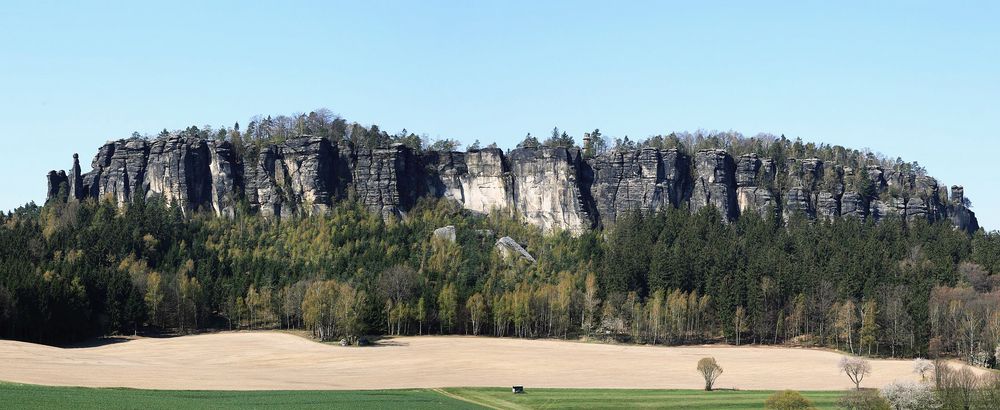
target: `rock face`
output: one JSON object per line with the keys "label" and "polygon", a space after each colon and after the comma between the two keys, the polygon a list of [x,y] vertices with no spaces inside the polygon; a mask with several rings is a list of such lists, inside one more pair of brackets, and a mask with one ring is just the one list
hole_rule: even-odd
{"label": "rock face", "polygon": [[849,217],[864,218],[868,216],[869,206],[868,201],[869,199],[857,191],[861,189],[859,181],[860,176],[856,170],[846,166],[843,170],[843,183],[844,191],[840,203],[840,211],[842,216]]}
{"label": "rock face", "polygon": [[579,233],[593,225],[587,204],[589,198],[584,197],[581,176],[584,163],[579,149],[532,147],[515,149],[510,154],[511,171],[514,183],[513,204],[518,213],[528,222],[541,227],[545,230],[564,229],[574,233]]}
{"label": "rock face", "polygon": [[953,185],[950,194],[931,177],[869,165],[858,170],[813,159],[790,159],[781,164],[753,153],[734,158],[724,150],[700,150],[692,158],[678,150],[638,149],[613,151],[586,159],[578,148],[524,147],[505,152],[496,148],[455,152],[416,152],[400,144],[381,149],[356,149],[347,142],[334,143],[324,138],[305,136],[240,152],[229,142],[173,135],[152,140],[130,139],[110,142],[99,148],[88,173],[82,173],[76,154],[69,172],[53,171],[48,174],[48,200],[67,201],[108,198],[122,205],[136,198],[159,198],[188,212],[202,211],[232,218],[240,201],[265,217],[286,218],[327,212],[336,202],[352,197],[372,211],[387,217],[403,217],[425,196],[444,198],[476,213],[507,212],[549,231],[565,230],[576,235],[592,227],[613,225],[620,214],[631,211],[654,212],[672,208],[688,208],[693,212],[712,205],[729,222],[746,213],[769,213],[812,220],[851,217],[881,219],[892,217],[929,221],[946,220],[968,232],[979,228],[975,215],[968,207],[962,187]]}
{"label": "rock face", "polygon": [[968,231],[976,231],[979,227],[978,222],[973,212],[967,208],[967,204],[964,195],[964,187],[956,185],[951,187],[951,200],[947,207],[949,217],[953,225],[961,229]]}
{"label": "rock face", "polygon": [[78,201],[84,198],[84,191],[83,180],[79,163],[79,158],[78,154],[73,154],[73,164],[68,176],[69,200]]}
{"label": "rock face", "polygon": [[284,207],[286,198],[276,179],[276,171],[281,168],[276,147],[270,146],[251,156],[245,157],[244,168],[245,197],[252,208],[256,209],[263,215],[268,217],[281,216],[292,216],[292,203],[288,208]]}
{"label": "rock face", "polygon": [[513,202],[513,179],[502,150],[494,148],[468,152],[465,156],[466,174],[459,176],[462,197],[460,200],[466,208],[477,212],[486,213],[493,211],[508,210]]}
{"label": "rock face", "polygon": [[735,164],[731,156],[723,150],[700,150],[695,157],[695,171],[693,192],[690,199],[692,211],[697,211],[702,208],[711,205],[715,207],[726,220],[734,220],[738,215],[737,200],[736,202]]}
{"label": "rock face", "polygon": [[207,141],[196,138],[171,137],[154,141],[146,146],[140,146],[141,140],[132,140],[127,143],[127,166],[126,181],[134,183],[134,187],[129,187],[129,194],[144,193],[148,197],[160,196],[169,203],[181,204],[185,210],[207,210],[211,207],[212,189],[212,180],[210,169],[211,158]]}
{"label": "rock face", "polygon": [[279,182],[279,186],[287,196],[289,200],[306,213],[311,214],[326,211],[333,203],[333,197],[336,191],[334,176],[334,165],[335,151],[328,139],[315,137],[291,139],[284,144],[279,146],[277,151],[280,167],[276,167],[275,180]]}
{"label": "rock face", "polygon": [[487,149],[464,152],[429,152],[423,155],[423,161],[428,169],[428,190],[430,194],[459,202],[467,209],[480,213],[508,210],[513,202],[513,175],[509,170],[507,161],[500,149]]}
{"label": "rock face", "polygon": [[357,193],[362,203],[371,210],[386,215],[399,215],[401,211],[400,206],[402,202],[399,179],[406,168],[406,156],[398,146],[388,149],[366,150],[358,152],[353,165],[353,179]]}
{"label": "rock face", "polygon": [[632,151],[615,151],[590,161],[590,167],[593,171],[591,190],[597,217],[602,220],[614,221],[619,214],[629,211],[658,211],[670,206],[678,207],[687,198],[689,179],[690,159],[676,150],[659,151],[652,148]]}
{"label": "rock face", "polygon": [[810,159],[804,160],[790,159],[787,164],[789,189],[785,194],[784,214],[786,219],[796,214],[803,215],[811,219],[816,218],[816,207],[818,200],[814,195],[818,181],[822,179],[823,173],[823,162],[817,159]]}
{"label": "rock face", "polygon": [[[126,140],[107,144],[100,149],[92,164],[93,171],[84,178],[84,188],[91,196],[99,198],[109,196],[115,199],[120,205],[132,199],[135,194],[146,195],[146,172],[150,147],[146,141],[138,140]],[[168,175],[173,183],[183,183],[177,180],[178,175]],[[165,144],[167,140],[159,140],[160,144]]]}
{"label": "rock face", "polygon": [[868,214],[868,205],[865,198],[860,194],[856,192],[845,192],[841,200],[841,216],[850,216],[860,218],[865,218]]}
{"label": "rock face", "polygon": [[47,198],[46,202],[53,201],[53,200],[65,202],[68,198],[68,179],[65,171],[50,171],[47,175]]}
{"label": "rock face", "polygon": [[740,157],[736,164],[736,191],[738,207],[741,213],[749,212],[764,213],[769,209],[773,211],[777,210],[774,194],[768,188],[774,180],[775,172],[775,165],[770,159],[760,160],[756,154],[748,154]]}
{"label": "rock face", "polygon": [[211,178],[211,205],[214,212],[218,215],[230,217],[235,216],[235,207],[241,192],[239,188],[242,186],[242,177],[235,154],[230,143],[226,141],[212,141],[209,145],[210,162],[209,167]]}

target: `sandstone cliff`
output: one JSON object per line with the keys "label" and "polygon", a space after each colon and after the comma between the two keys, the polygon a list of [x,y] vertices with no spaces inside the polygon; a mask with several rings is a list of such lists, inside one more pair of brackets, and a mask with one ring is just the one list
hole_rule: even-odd
{"label": "sandstone cliff", "polygon": [[228,142],[172,135],[152,140],[132,139],[110,142],[99,148],[88,173],[82,173],[76,154],[69,172],[53,171],[48,174],[48,200],[77,201],[89,198],[110,198],[121,205],[137,197],[159,197],[188,211],[205,211],[232,217],[240,200],[264,216],[281,218],[320,213],[352,194],[366,207],[385,216],[404,216],[422,196],[451,199],[473,212],[510,212],[546,230],[566,230],[576,234],[590,228],[613,223],[619,215],[630,210],[657,211],[670,207],[697,210],[712,205],[727,221],[733,221],[743,214],[773,212],[786,218],[830,219],[845,217],[881,219],[894,216],[908,220],[949,221],[961,230],[979,229],[975,214],[967,207],[962,186],[952,186],[950,192],[932,177],[870,165],[860,170],[809,158],[777,162],[751,154],[734,158],[724,150],[701,150],[690,156],[677,150],[642,149],[612,152],[586,159],[578,148],[526,147],[504,152],[496,148],[458,152],[415,152],[400,143],[384,149],[357,149],[346,143],[305,136],[240,153]]}

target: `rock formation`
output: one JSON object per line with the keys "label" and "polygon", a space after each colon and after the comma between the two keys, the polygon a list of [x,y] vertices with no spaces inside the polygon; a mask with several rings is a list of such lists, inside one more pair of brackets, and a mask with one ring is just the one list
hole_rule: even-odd
{"label": "rock formation", "polygon": [[583,189],[580,180],[584,164],[579,149],[533,147],[515,149],[510,153],[511,172],[513,179],[513,208],[530,223],[541,227],[546,230],[563,229],[578,233],[594,224],[587,208],[588,198],[584,198]]}
{"label": "rock formation", "polygon": [[773,211],[778,209],[775,202],[775,196],[768,188],[774,180],[775,172],[775,165],[771,159],[760,160],[756,154],[748,154],[740,157],[737,162],[736,177],[736,191],[738,208],[741,213],[750,212],[763,213],[769,209]]}
{"label": "rock formation", "polygon": [[439,238],[446,241],[454,243],[457,239],[457,231],[454,225],[449,225],[444,227],[438,228],[433,231],[433,237]]}
{"label": "rock formation", "polygon": [[68,179],[65,171],[56,171],[52,170],[47,175],[47,198],[46,202],[54,200],[64,201],[68,200]]}
{"label": "rock formation", "polygon": [[676,207],[686,200],[688,190],[690,163],[689,158],[675,150],[659,151],[652,148],[632,151],[614,151],[590,161],[593,177],[591,191],[598,218],[613,222],[618,214],[631,210],[650,211],[658,211],[670,206]]}
{"label": "rock formation", "polygon": [[846,217],[881,219],[894,216],[908,220],[949,221],[961,230],[978,230],[978,222],[966,203],[963,187],[953,186],[950,193],[932,177],[870,165],[858,170],[813,158],[788,160],[782,164],[752,153],[735,158],[723,150],[700,150],[691,157],[677,150],[640,149],[612,151],[587,159],[579,149],[558,147],[524,147],[505,152],[494,148],[456,152],[416,152],[400,144],[380,149],[356,149],[347,142],[333,143],[325,138],[305,136],[259,147],[251,146],[240,152],[230,142],[172,135],[151,140],[131,139],[109,142],[99,149],[88,173],[82,173],[76,154],[69,172],[52,170],[47,176],[49,201],[73,201],[108,198],[121,205],[136,198],[161,198],[186,212],[203,211],[231,218],[241,200],[265,217],[285,218],[321,213],[351,196],[372,211],[388,217],[404,217],[422,196],[444,198],[476,213],[508,212],[548,231],[564,230],[577,234],[593,227],[613,224],[619,215],[631,211],[655,212],[673,207],[696,211],[711,205],[729,222],[743,214],[773,212],[786,218],[798,216],[813,220]]}
{"label": "rock formation", "polygon": [[499,239],[495,244],[495,248],[502,258],[509,261],[513,260],[516,258],[524,259],[532,263],[536,262],[535,258],[521,245],[510,237],[506,236]]}
{"label": "rock formation", "polygon": [[735,165],[733,158],[724,150],[699,150],[695,157],[695,171],[693,192],[690,199],[692,211],[697,211],[709,205],[714,206],[726,220],[734,220],[738,215],[736,196]]}

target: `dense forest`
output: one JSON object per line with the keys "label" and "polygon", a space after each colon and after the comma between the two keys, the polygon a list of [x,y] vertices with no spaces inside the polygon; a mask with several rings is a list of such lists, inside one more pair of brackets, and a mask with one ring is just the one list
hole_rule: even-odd
{"label": "dense forest", "polygon": [[[956,356],[977,364],[995,367],[1000,327],[1000,234],[980,231],[971,236],[945,223],[908,222],[890,218],[876,224],[849,217],[828,222],[749,215],[727,224],[711,206],[693,214],[681,208],[654,214],[630,213],[613,226],[574,237],[564,232],[548,235],[507,215],[476,215],[444,200],[425,199],[403,219],[384,220],[349,197],[326,214],[284,220],[263,218],[243,208],[231,219],[202,214],[183,215],[177,207],[140,197],[121,208],[111,200],[28,205],[0,217],[0,333],[2,337],[50,343],[67,343],[98,335],[156,331],[187,332],[211,329],[305,328],[323,339],[357,342],[365,336],[395,334],[475,334],[514,337],[594,338],[631,343],[681,344],[710,342],[814,345],[879,356]],[[502,256],[494,247],[499,236],[509,236],[524,244],[537,261]],[[435,228],[456,226],[456,241],[433,235]]]}

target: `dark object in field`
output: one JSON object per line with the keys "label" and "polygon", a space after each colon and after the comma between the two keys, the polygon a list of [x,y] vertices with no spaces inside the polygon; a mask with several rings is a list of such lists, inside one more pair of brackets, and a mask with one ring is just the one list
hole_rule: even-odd
{"label": "dark object in field", "polygon": [[515,394],[524,394],[524,387],[519,385],[517,385],[512,387],[512,392]]}

